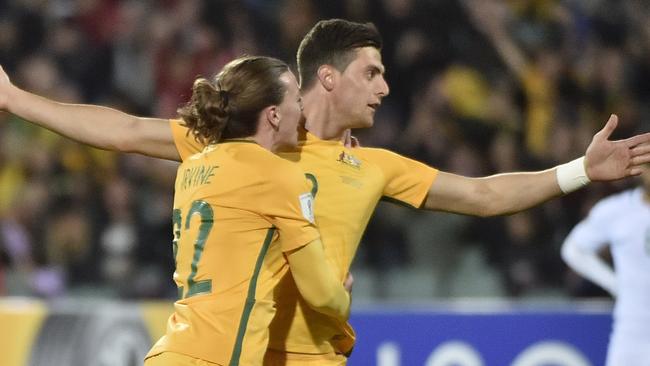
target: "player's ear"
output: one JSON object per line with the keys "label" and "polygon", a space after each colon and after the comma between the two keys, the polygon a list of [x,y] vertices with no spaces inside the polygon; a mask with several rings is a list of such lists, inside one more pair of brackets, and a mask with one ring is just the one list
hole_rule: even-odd
{"label": "player's ear", "polygon": [[271,127],[276,131],[279,127],[280,122],[281,118],[280,112],[278,106],[274,105],[267,107],[263,110],[263,114],[265,117],[265,122],[271,125]]}
{"label": "player's ear", "polygon": [[331,91],[334,87],[336,77],[336,73],[334,68],[330,65],[321,65],[317,72],[319,81],[324,88],[328,91]]}

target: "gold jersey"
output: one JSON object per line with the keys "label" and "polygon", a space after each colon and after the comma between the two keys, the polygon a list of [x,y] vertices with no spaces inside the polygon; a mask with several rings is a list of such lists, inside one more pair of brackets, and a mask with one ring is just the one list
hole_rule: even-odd
{"label": "gold jersey", "polygon": [[253,142],[233,140],[208,146],[199,153],[186,157],[179,167],[176,179],[173,216],[174,232],[174,253],[176,268],[174,275],[179,297],[174,306],[175,310],[168,321],[166,333],[154,346],[147,357],[169,351],[183,354],[223,365],[261,365],[268,344],[269,326],[275,312],[273,291],[289,268],[283,253],[303,246],[320,237],[313,223],[312,200],[309,185],[298,167],[275,155]]}
{"label": "gold jersey", "polygon": [[[438,171],[421,163],[386,150],[373,148],[345,148],[341,142],[322,140],[307,132],[302,137],[297,150],[279,155],[298,165],[311,183],[311,190],[314,196],[315,216],[327,258],[332,265],[336,275],[343,281],[347,274],[367,224],[379,200],[384,199],[416,208],[422,205]],[[348,323],[342,323],[311,309],[301,298],[291,276],[283,278],[276,292],[277,312],[271,325],[269,349],[298,353],[328,353],[333,352],[348,353],[354,345],[354,333]],[[186,129],[177,122],[172,120],[170,124],[182,160],[202,147],[192,138],[187,136]]]}

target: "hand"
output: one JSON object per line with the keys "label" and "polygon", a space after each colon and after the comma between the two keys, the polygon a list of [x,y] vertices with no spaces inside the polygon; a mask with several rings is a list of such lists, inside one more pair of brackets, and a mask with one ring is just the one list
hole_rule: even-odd
{"label": "hand", "polygon": [[645,164],[650,162],[650,133],[641,134],[624,140],[612,141],[608,140],[618,123],[618,117],[612,114],[603,129],[594,136],[591,143],[586,151],[585,166],[588,178],[593,181],[607,181],[620,179],[633,175],[637,175],[641,174],[641,165]]}
{"label": "hand", "polygon": [[361,147],[359,140],[354,136],[351,135],[350,138],[351,144],[349,145],[353,148],[357,148]]}
{"label": "hand", "polygon": [[345,289],[349,292],[350,292],[351,294],[354,281],[354,279],[351,273],[349,271],[343,284]]}
{"label": "hand", "polygon": [[8,96],[9,90],[12,85],[11,84],[8,76],[1,65],[0,67],[0,110],[7,110],[8,106]]}
{"label": "hand", "polygon": [[355,148],[360,147],[360,144],[357,138],[351,135],[351,131],[352,130],[348,129],[344,132],[342,139],[342,141],[345,147],[350,148]]}

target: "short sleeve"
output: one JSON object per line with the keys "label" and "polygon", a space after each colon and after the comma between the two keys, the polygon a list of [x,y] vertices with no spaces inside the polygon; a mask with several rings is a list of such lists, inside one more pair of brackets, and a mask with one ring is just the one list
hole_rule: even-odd
{"label": "short sleeve", "polygon": [[290,251],[303,246],[320,237],[319,233],[314,223],[314,213],[313,198],[304,175],[295,166],[290,166],[279,174],[274,174],[274,193],[268,196],[268,206],[264,209],[267,217],[278,230],[281,248],[283,252]]}
{"label": "short sleeve", "polygon": [[202,151],[204,146],[199,142],[189,133],[189,129],[182,125],[182,120],[174,119],[169,120],[170,126],[175,144],[182,161],[183,161],[188,157]]}
{"label": "short sleeve", "polygon": [[567,239],[575,243],[580,248],[591,251],[596,251],[602,248],[608,244],[610,240],[608,228],[610,227],[609,223],[612,219],[613,206],[611,201],[602,201],[594,206],[587,217],[577,225],[572,230]]}
{"label": "short sleeve", "polygon": [[438,174],[438,170],[419,162],[389,151],[382,149],[366,149],[377,163],[382,171],[385,179],[383,193],[383,197],[389,200],[394,200],[412,207],[417,208],[421,206],[427,195],[430,188]]}

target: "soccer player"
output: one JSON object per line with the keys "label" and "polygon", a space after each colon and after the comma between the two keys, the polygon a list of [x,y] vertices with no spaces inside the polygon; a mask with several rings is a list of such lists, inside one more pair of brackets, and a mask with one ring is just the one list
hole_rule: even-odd
{"label": "soccer player", "polygon": [[[606,366],[643,364],[650,361],[650,332],[647,326],[650,322],[650,165],[646,165],[643,169],[641,186],[603,199],[594,206],[587,217],[574,228],[566,239],[562,247],[562,256],[566,263],[578,273],[604,288],[616,298],[613,329],[608,350]],[[615,271],[598,256],[598,251],[608,245],[612,253]]]}
{"label": "soccer player", "polygon": [[166,334],[154,345],[145,362],[146,366],[190,364],[193,358],[221,365],[261,365],[267,347],[270,323],[275,311],[273,292],[290,267],[301,294],[315,310],[340,321],[347,320],[350,304],[349,294],[328,267],[313,216],[312,195],[302,172],[294,165],[273,154],[279,149],[296,148],[301,110],[300,97],[296,79],[284,62],[265,57],[246,57],[230,62],[212,81],[197,79],[190,102],[179,113],[191,136],[205,145],[201,152],[188,157],[179,167],[176,179],[173,216],[174,232],[175,281],[178,286],[179,299],[175,304],[175,311],[169,319]]}
{"label": "soccer player", "polygon": [[[307,132],[302,134],[298,149],[282,155],[298,164],[311,182],[317,208],[315,214],[327,256],[332,262],[339,280],[345,278],[367,223],[379,200],[383,198],[419,208],[482,216],[501,215],[520,211],[579,188],[594,180],[613,180],[640,173],[639,165],[650,161],[650,133],[619,141],[607,140],[617,125],[617,116],[612,116],[602,130],[595,135],[584,157],[545,171],[502,174],[480,178],[470,178],[440,171],[383,149],[364,148],[348,149],[340,141],[349,128],[371,128],[375,111],[390,91],[383,76],[385,70],[381,60],[381,37],[373,25],[334,19],[318,22],[304,38],[298,51],[298,62]],[[99,148],[138,153],[175,160],[184,160],[204,147],[188,135],[180,122],[135,117],[111,109],[94,106],[60,104],[34,96],[11,85],[6,77],[3,86],[0,75],[0,107],[61,134]],[[278,312],[272,323],[265,365],[343,365],[354,344],[354,334],[349,324],[313,312],[299,295],[298,287],[289,276],[280,283]],[[11,102],[2,105],[3,98]]]}

